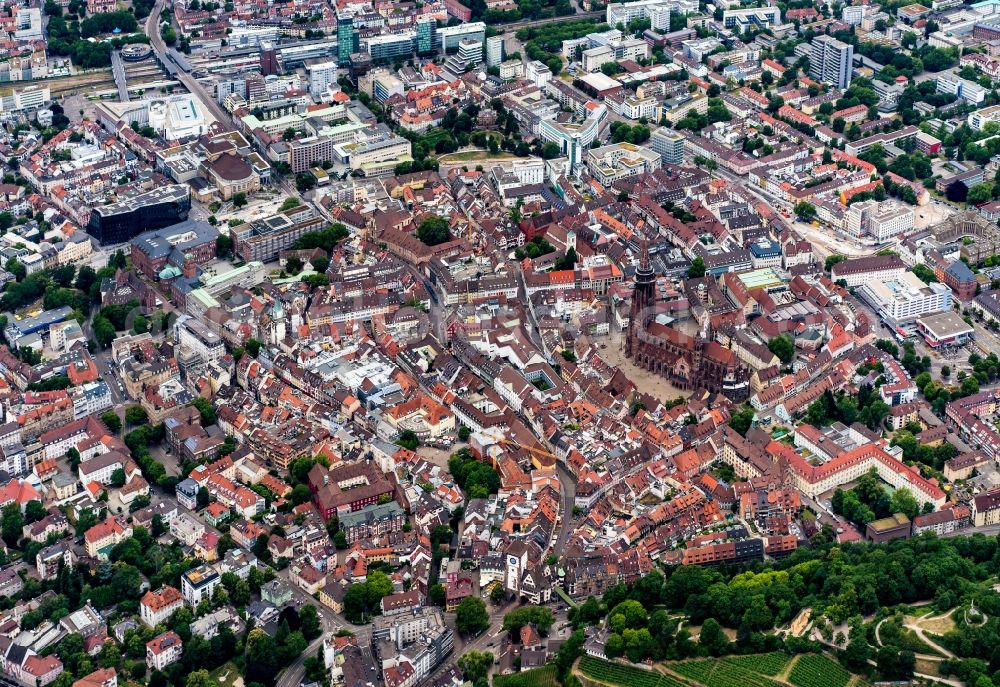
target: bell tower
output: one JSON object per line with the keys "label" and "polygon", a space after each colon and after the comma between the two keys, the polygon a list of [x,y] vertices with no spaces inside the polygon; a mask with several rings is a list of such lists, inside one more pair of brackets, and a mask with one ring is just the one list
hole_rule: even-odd
{"label": "bell tower", "polygon": [[629,335],[626,340],[626,355],[631,357],[638,351],[638,334],[645,325],[647,309],[654,303],[655,274],[650,261],[648,246],[648,240],[643,239],[640,257],[640,261],[635,273],[629,325]]}

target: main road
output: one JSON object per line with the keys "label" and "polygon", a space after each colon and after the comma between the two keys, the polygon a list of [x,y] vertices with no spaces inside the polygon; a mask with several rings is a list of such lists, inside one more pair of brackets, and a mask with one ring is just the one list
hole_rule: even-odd
{"label": "main road", "polygon": [[[206,90],[202,84],[191,74],[177,67],[176,78],[201,104],[213,117],[224,131],[236,131],[231,115]],[[145,30],[153,50],[163,65],[168,64],[167,47],[160,33],[160,16],[166,5],[166,0],[158,0],[147,19]],[[280,176],[275,183],[289,196],[297,198],[309,204],[308,200],[304,198],[286,178]]]}
{"label": "main road", "polygon": [[[178,67],[175,77],[189,92],[200,100],[202,104],[213,116],[225,130],[230,131],[234,130],[230,116],[215,99],[211,97],[193,75],[186,72]],[[167,47],[160,33],[160,16],[166,5],[165,0],[157,0],[147,20],[145,29],[153,50],[163,65],[168,64]]]}

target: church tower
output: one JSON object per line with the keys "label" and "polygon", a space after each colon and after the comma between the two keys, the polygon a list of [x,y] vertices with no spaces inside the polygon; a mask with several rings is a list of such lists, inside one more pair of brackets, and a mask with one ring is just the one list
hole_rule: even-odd
{"label": "church tower", "polygon": [[645,325],[645,317],[647,310],[654,302],[655,274],[651,265],[648,248],[648,241],[643,239],[639,265],[636,269],[629,324],[629,334],[626,341],[626,356],[631,357],[639,351],[638,334]]}

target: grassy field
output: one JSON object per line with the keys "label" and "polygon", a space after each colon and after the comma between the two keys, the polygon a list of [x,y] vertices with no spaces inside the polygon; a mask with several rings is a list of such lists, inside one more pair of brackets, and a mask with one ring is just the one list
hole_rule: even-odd
{"label": "grassy field", "polygon": [[442,164],[447,164],[463,162],[471,162],[489,160],[501,160],[516,159],[516,156],[510,153],[502,152],[494,154],[484,150],[468,151],[444,154],[437,159]]}
{"label": "grassy field", "polygon": [[242,687],[244,683],[239,670],[233,663],[226,663],[211,673],[212,679],[221,687]]}
{"label": "grassy field", "polygon": [[900,636],[900,648],[912,651],[916,653],[934,656],[942,656],[942,654],[925,642],[914,632],[908,628],[904,628]]}
{"label": "grassy field", "polygon": [[556,676],[557,670],[555,665],[548,665],[543,667],[524,671],[508,675],[497,675],[493,677],[493,687],[558,687]]}

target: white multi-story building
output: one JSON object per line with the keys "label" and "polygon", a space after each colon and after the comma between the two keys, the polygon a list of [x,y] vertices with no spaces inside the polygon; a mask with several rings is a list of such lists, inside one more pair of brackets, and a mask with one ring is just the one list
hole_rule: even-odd
{"label": "white multi-story building", "polygon": [[952,303],[952,290],[943,284],[937,283],[926,284],[911,272],[906,272],[891,281],[872,281],[861,287],[860,294],[881,316],[886,322],[897,326],[909,323],[924,315],[950,310]]}
{"label": "white multi-story building", "polygon": [[775,5],[762,7],[742,8],[725,10],[723,14],[723,23],[726,28],[742,27],[750,25],[763,26],[775,26],[781,23],[781,9]]}
{"label": "white multi-story building", "polygon": [[226,37],[229,45],[243,48],[254,47],[266,42],[277,44],[280,38],[280,33],[277,27],[256,28],[242,27],[233,27]]}
{"label": "white multi-story building", "polygon": [[490,36],[486,41],[486,58],[487,66],[492,67],[498,66],[503,62],[504,52],[503,35]]}
{"label": "white multi-story building", "polygon": [[37,7],[18,9],[15,18],[16,23],[14,37],[18,41],[43,40],[43,27],[41,13],[41,9]]}
{"label": "white multi-story building", "polygon": [[636,120],[642,118],[655,121],[657,119],[656,115],[659,105],[656,99],[652,97],[640,98],[632,96],[628,96],[617,100],[606,99],[606,103],[610,105],[611,109],[617,114],[629,119]]}
{"label": "white multi-story building", "polygon": [[74,406],[74,419],[76,420],[105,411],[113,406],[113,402],[108,385],[102,379],[73,388],[71,395]]}
{"label": "white multi-story building", "polygon": [[939,31],[935,31],[928,36],[927,40],[928,46],[946,49],[958,48],[961,52],[964,44],[964,37],[953,35],[949,32]]}
{"label": "white multi-story building", "polygon": [[182,658],[183,643],[179,636],[173,631],[168,631],[147,642],[147,651],[146,662],[149,669],[161,671]]}
{"label": "white multi-story building", "polygon": [[820,35],[813,39],[811,46],[810,61],[810,73],[812,77],[841,89],[845,89],[850,85],[853,69],[853,46],[826,35]]}
{"label": "white multi-story building", "polygon": [[545,163],[544,159],[531,157],[531,158],[516,159],[511,162],[510,171],[519,181],[522,185],[537,184],[544,183],[545,171]]}
{"label": "white multi-story building", "polygon": [[182,513],[172,520],[169,527],[171,535],[178,539],[185,546],[192,546],[205,532],[205,526],[189,514]]}
{"label": "white multi-story building", "polygon": [[151,628],[164,623],[178,610],[183,607],[183,599],[180,592],[176,588],[169,586],[165,586],[157,591],[148,590],[140,600],[140,618],[145,625]]}
{"label": "white multi-story building", "polygon": [[669,5],[655,5],[648,10],[648,18],[650,19],[651,27],[654,31],[665,32],[669,31],[670,25],[670,19],[672,11]]}
{"label": "white multi-story building", "polygon": [[671,129],[663,127],[656,130],[652,133],[650,140],[650,146],[652,150],[661,156],[661,160],[665,164],[682,165],[684,160],[684,137],[679,133]]}
{"label": "white multi-story building", "polygon": [[855,480],[875,469],[881,479],[894,488],[908,488],[920,504],[929,502],[938,507],[944,504],[946,495],[936,484],[922,477],[919,471],[898,461],[874,444],[867,444],[844,454],[829,462],[819,466],[813,466],[796,453],[788,451],[791,468],[790,472],[795,488],[812,498]]}
{"label": "white multi-story building", "polygon": [[659,168],[661,164],[661,156],[646,148],[628,143],[618,143],[590,150],[587,154],[587,166],[591,174],[598,182],[607,187],[617,180],[652,172]]}
{"label": "white multi-story building", "polygon": [[389,617],[381,616],[374,619],[372,625],[372,640],[379,643],[383,675],[386,684],[418,684],[428,677],[453,649],[454,640],[452,631],[445,624],[441,609],[430,607],[423,607]]}
{"label": "white multi-story building", "polygon": [[985,100],[988,90],[976,83],[952,74],[942,74],[937,77],[936,84],[937,92],[942,93],[953,94],[969,103],[976,104],[983,102]]}
{"label": "white multi-story building", "polygon": [[857,26],[861,24],[867,12],[870,12],[870,6],[866,5],[848,5],[843,8],[842,13],[842,21],[853,26]]}
{"label": "white multi-story building", "polygon": [[599,133],[601,124],[607,116],[607,109],[603,104],[589,103],[587,107],[588,115],[584,123],[561,123],[554,120],[545,120],[541,122],[539,132],[543,140],[554,142],[560,147],[560,155],[567,158],[567,164],[571,172],[575,172],[584,165],[584,155]]}
{"label": "white multi-story building", "polygon": [[27,473],[31,466],[28,460],[26,451],[19,440],[15,443],[5,443],[0,446],[0,469],[10,475],[22,475]]}
{"label": "white multi-story building", "polygon": [[315,64],[308,65],[307,69],[309,76],[309,90],[311,95],[315,98],[320,99],[326,94],[329,86],[337,83],[337,61],[327,61]]}
{"label": "white multi-story building", "polygon": [[183,573],[181,580],[182,586],[181,591],[184,601],[192,606],[197,606],[203,599],[210,599],[214,590],[221,582],[221,577],[213,568],[203,565]]}
{"label": "white multi-story building", "polygon": [[619,23],[627,27],[632,20],[649,18],[651,22],[651,28],[657,31],[665,31],[669,29],[671,13],[684,14],[697,12],[699,8],[698,3],[692,0],[640,0],[636,2],[608,4],[606,10],[606,21],[609,26],[616,27]]}
{"label": "white multi-story building", "polygon": [[457,49],[461,40],[475,40],[481,43],[485,41],[486,27],[485,22],[470,22],[453,26],[438,28],[436,32],[436,39],[440,39],[440,45],[442,52],[445,52]]}
{"label": "white multi-story building", "polygon": [[552,72],[546,64],[540,61],[535,60],[527,63],[525,75],[527,79],[533,83],[537,88],[543,88],[552,79]]}
{"label": "white multi-story building", "polygon": [[1000,105],[995,105],[977,110],[969,114],[967,118],[967,122],[970,127],[977,131],[981,131],[988,122],[1000,122]]}
{"label": "white multi-story building", "polygon": [[581,65],[584,71],[592,73],[599,71],[604,63],[615,63],[615,58],[614,51],[609,45],[602,45],[582,51],[581,59]]}
{"label": "white multi-story building", "polygon": [[843,280],[848,287],[859,287],[875,281],[886,282],[896,279],[906,272],[907,266],[898,256],[880,256],[876,255],[842,261],[831,268],[831,278],[835,281]]}
{"label": "white multi-story building", "polygon": [[200,321],[190,317],[182,316],[175,325],[174,329],[175,337],[182,348],[186,348],[194,352],[206,363],[218,362],[226,353],[224,344],[221,338],[209,329]]}
{"label": "white multi-story building", "polygon": [[506,81],[521,78],[524,74],[525,66],[523,62],[515,59],[511,59],[503,62],[499,66],[500,78]]}
{"label": "white multi-story building", "polygon": [[852,236],[859,237],[866,235],[871,236],[880,242],[886,241],[913,228],[914,224],[914,212],[912,207],[890,202],[879,203],[873,199],[852,204],[847,213],[847,230]]}
{"label": "white multi-story building", "polygon": [[[397,77],[387,70],[377,70],[371,74],[371,85],[370,94],[374,97],[377,102],[382,103],[390,97],[394,95],[404,95],[405,91],[405,84]],[[363,78],[360,83],[366,83]]]}
{"label": "white multi-story building", "polygon": [[51,101],[50,90],[48,86],[30,86],[25,88],[13,90],[11,95],[0,98],[0,107],[4,111],[16,111],[41,108]]}
{"label": "white multi-story building", "polygon": [[112,476],[115,471],[120,469],[128,472],[130,466],[137,471],[135,464],[128,456],[116,451],[110,451],[81,463],[78,468],[78,478],[82,484],[88,485],[92,482],[105,485],[110,484],[112,480]]}

